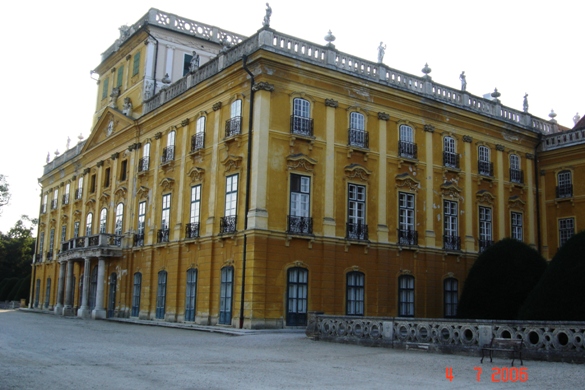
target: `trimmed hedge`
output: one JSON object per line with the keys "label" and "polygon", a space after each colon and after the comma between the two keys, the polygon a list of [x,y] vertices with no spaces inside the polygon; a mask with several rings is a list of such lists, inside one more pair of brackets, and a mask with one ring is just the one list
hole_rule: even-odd
{"label": "trimmed hedge", "polygon": [[527,298],[519,313],[519,319],[524,320],[576,321],[585,321],[585,231],[582,231],[569,239],[558,251],[532,293]]}
{"label": "trimmed hedge", "polygon": [[537,251],[526,244],[514,239],[506,238],[486,249],[478,258],[470,270],[465,283],[458,308],[458,317],[469,319],[490,319],[511,320],[516,319],[519,310],[528,295],[536,285],[547,267],[547,262]]}

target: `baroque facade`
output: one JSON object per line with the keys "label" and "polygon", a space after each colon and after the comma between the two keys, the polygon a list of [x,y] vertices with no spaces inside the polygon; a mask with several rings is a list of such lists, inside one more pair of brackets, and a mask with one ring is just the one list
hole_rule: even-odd
{"label": "baroque facade", "polygon": [[[549,257],[566,236],[582,226],[585,186],[575,180],[583,171],[583,128],[562,132],[557,124],[502,106],[496,90],[489,100],[433,82],[427,65],[421,78],[409,74],[338,51],[330,34],[325,45],[314,44],[270,29],[268,15],[261,30],[249,37],[152,9],[133,26],[120,28],[120,37],[104,54],[95,72],[100,78],[93,128],[89,138],[47,163],[43,173],[39,233],[33,267],[31,305],[61,314],[95,318],[124,317],[252,328],[276,328],[306,325],[308,310],[335,314],[379,316],[453,317],[467,272],[480,252],[497,240],[512,236],[540,249]],[[549,138],[578,133],[577,141],[546,144]],[[570,181],[570,195],[563,191]]]}

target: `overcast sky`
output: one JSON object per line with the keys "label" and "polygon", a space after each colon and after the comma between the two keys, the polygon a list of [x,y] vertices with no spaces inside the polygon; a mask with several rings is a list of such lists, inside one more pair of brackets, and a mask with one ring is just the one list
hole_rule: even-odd
{"label": "overcast sky", "polygon": [[[377,47],[382,40],[387,46],[384,64],[411,74],[422,76],[421,70],[428,62],[433,81],[456,88],[460,87],[459,74],[465,70],[469,93],[481,96],[498,88],[502,105],[521,110],[524,93],[528,93],[529,113],[545,119],[553,108],[559,124],[572,128],[575,113],[585,114],[583,64],[583,35],[582,17],[585,13],[585,2],[562,0],[551,2],[521,0],[480,2],[442,0],[345,2],[272,0],[271,28],[316,43],[325,44],[324,37],[330,28],[337,39],[334,43],[338,50],[372,61],[377,61]],[[86,2],[85,1],[5,1],[0,31],[3,38],[3,54],[0,68],[5,88],[2,110],[2,152],[0,156],[0,173],[8,177],[12,195],[11,206],[5,207],[0,218],[0,231],[6,232],[24,214],[37,218],[40,204],[38,178],[42,175],[47,153],[64,152],[68,136],[74,146],[79,134],[88,137],[96,102],[97,86],[89,72],[99,64],[100,56],[119,36],[120,25],[135,23],[151,7],[248,36],[260,29],[265,12],[265,1],[250,0],[242,1],[145,1],[127,0]]]}

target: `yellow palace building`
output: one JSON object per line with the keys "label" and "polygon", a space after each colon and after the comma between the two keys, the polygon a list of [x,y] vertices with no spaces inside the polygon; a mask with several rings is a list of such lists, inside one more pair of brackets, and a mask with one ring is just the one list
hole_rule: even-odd
{"label": "yellow palace building", "polygon": [[[100,79],[92,134],[44,166],[37,246],[33,265],[31,306],[64,315],[99,318],[122,317],[251,328],[305,327],[308,311],[364,316],[453,317],[467,272],[481,251],[503,237],[515,237],[552,256],[561,242],[583,226],[585,194],[583,140],[585,125],[572,130],[559,128],[554,119],[546,120],[501,105],[497,90],[488,99],[467,93],[463,75],[461,90],[435,83],[426,65],[418,77],[387,67],[383,62],[383,47],[375,63],[336,50],[330,33],[322,46],[271,30],[268,15],[261,30],[248,37],[151,8],[136,24],[120,28],[120,38],[104,53],[94,72]],[[573,141],[547,139],[574,134]]]}

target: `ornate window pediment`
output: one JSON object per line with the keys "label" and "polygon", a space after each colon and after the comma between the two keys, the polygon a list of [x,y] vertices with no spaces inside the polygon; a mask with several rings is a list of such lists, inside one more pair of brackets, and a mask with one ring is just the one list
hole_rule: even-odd
{"label": "ornate window pediment", "polygon": [[525,206],[526,203],[520,197],[515,195],[516,196],[511,196],[508,200],[508,204],[509,208],[514,209],[524,210]]}
{"label": "ornate window pediment", "polygon": [[407,173],[401,173],[403,174],[396,175],[395,179],[396,181],[396,187],[399,188],[404,188],[413,191],[417,192],[420,187],[420,181],[417,180],[409,174]]}
{"label": "ornate window pediment", "polygon": [[461,199],[461,195],[462,189],[455,184],[454,182],[448,181],[441,185],[441,191],[444,197],[452,198],[457,199]]}
{"label": "ornate window pediment", "polygon": [[161,180],[160,185],[164,190],[171,190],[174,184],[175,180],[171,178],[166,177]]}
{"label": "ornate window pediment", "polygon": [[107,193],[106,192],[102,193],[102,194],[99,199],[101,203],[107,203],[110,197],[111,196]]}
{"label": "ornate window pediment", "polygon": [[94,205],[95,207],[96,200],[93,198],[91,198],[87,200],[85,204],[86,206],[87,207],[93,209]]}
{"label": "ornate window pediment", "polygon": [[287,157],[287,166],[288,170],[299,170],[303,169],[308,172],[312,172],[317,162],[317,161],[301,153],[296,154],[292,154]]}
{"label": "ornate window pediment", "polygon": [[66,223],[69,217],[65,214],[64,213],[61,217],[61,223],[64,224]]}
{"label": "ornate window pediment", "polygon": [[366,168],[359,164],[353,164],[349,165],[345,167],[345,173],[347,178],[350,179],[359,179],[359,180],[367,182],[368,181],[371,174],[371,171],[367,170]]}
{"label": "ornate window pediment", "polygon": [[191,182],[201,182],[203,179],[204,174],[206,169],[198,167],[194,167],[188,172],[188,176],[191,178]]}
{"label": "ornate window pediment", "polygon": [[147,187],[141,186],[140,187],[137,191],[137,197],[140,199],[146,198],[148,196],[149,190]]}
{"label": "ornate window pediment", "polygon": [[481,190],[476,193],[476,199],[478,203],[482,203],[486,204],[493,205],[495,200],[495,196],[488,191],[486,190]]}
{"label": "ornate window pediment", "polygon": [[222,163],[225,167],[225,171],[226,173],[232,171],[239,171],[241,168],[242,157],[240,156],[228,155],[222,162]]}
{"label": "ornate window pediment", "polygon": [[123,186],[120,186],[114,193],[116,201],[117,200],[119,200],[125,198],[127,193],[127,188]]}

